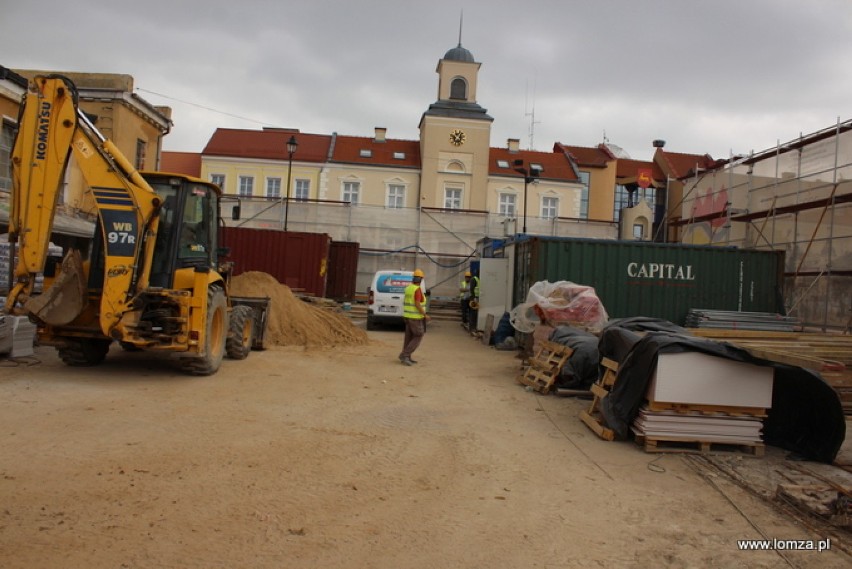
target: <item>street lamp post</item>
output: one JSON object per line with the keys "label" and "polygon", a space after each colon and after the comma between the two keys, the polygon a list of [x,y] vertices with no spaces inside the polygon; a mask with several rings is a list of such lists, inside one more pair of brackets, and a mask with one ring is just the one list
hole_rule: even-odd
{"label": "street lamp post", "polygon": [[524,167],[523,159],[516,159],[514,162],[514,170],[524,176],[523,216],[523,224],[522,233],[527,234],[527,198],[528,184],[536,180],[539,172],[531,166],[529,167]]}
{"label": "street lamp post", "polygon": [[286,232],[288,228],[288,221],[289,207],[292,172],[292,164],[293,154],[297,151],[298,143],[296,138],[293,134],[288,141],[286,146],[288,154],[288,174],[285,205],[285,213],[283,230]]}

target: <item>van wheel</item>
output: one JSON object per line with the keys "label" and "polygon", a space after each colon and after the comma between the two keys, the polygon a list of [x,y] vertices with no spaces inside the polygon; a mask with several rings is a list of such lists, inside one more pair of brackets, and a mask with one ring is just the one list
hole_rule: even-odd
{"label": "van wheel", "polygon": [[376,329],[376,324],[371,316],[371,315],[368,314],[366,322],[366,328],[369,332]]}

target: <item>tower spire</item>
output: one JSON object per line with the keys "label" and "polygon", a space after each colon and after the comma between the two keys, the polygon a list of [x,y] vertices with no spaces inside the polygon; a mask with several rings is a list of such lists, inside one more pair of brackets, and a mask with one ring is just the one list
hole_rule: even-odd
{"label": "tower spire", "polygon": [[462,8],[460,15],[459,37],[458,47],[462,47],[462,38],[463,18],[463,10]]}

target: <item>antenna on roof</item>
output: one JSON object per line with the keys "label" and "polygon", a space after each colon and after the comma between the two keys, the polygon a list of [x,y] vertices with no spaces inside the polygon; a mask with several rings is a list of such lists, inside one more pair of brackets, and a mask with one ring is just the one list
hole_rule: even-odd
{"label": "antenna on roof", "polygon": [[458,47],[462,47],[462,38],[463,18],[463,8],[460,13],[459,39],[458,46]]}
{"label": "antenna on roof", "polygon": [[[535,81],[534,79],[533,92],[533,96],[532,107],[530,111],[526,111],[528,100],[525,106],[525,116],[530,117],[529,128],[528,132],[529,138],[529,150],[534,150],[534,137],[535,125],[541,122],[535,120]],[[527,97],[529,90],[529,81],[527,81]]]}

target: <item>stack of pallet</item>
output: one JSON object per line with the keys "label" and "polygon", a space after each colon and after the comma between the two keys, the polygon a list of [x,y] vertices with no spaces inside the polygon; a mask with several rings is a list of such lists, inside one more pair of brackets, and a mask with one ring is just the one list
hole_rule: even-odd
{"label": "stack of pallet", "polygon": [[661,353],[646,395],[646,402],[631,426],[637,441],[649,452],[684,452],[739,449],[761,457],[764,450],[762,434],[763,420],[771,406],[774,369],[695,352]]}
{"label": "stack of pallet", "polygon": [[739,330],[712,330],[690,329],[692,335],[728,342],[746,350],[756,357],[810,369],[819,373],[837,392],[846,415],[852,415],[852,335],[824,333],[798,333]]}

